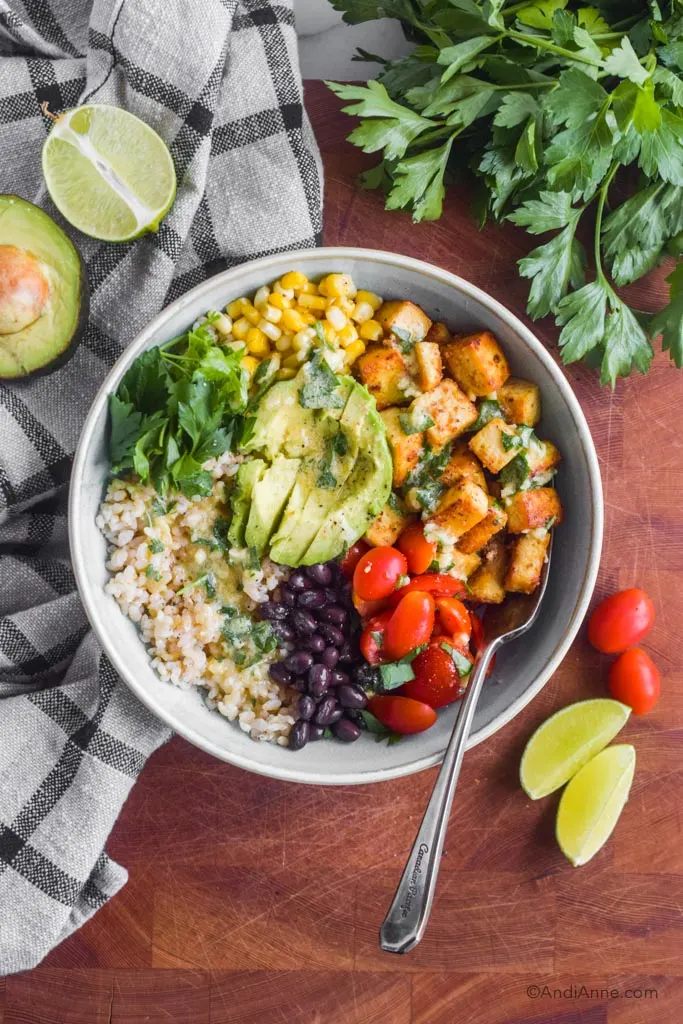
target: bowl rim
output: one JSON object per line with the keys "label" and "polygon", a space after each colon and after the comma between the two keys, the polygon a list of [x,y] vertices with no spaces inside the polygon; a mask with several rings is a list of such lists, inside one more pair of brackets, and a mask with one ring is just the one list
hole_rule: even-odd
{"label": "bowl rim", "polygon": [[273,276],[273,268],[303,260],[368,260],[391,267],[397,265],[437,281],[484,305],[514,331],[544,365],[567,405],[575,423],[592,495],[589,549],[587,563],[578,597],[567,626],[545,668],[524,692],[485,726],[470,734],[467,750],[487,739],[517,716],[546,685],[566,655],[587,611],[599,570],[604,524],[603,493],[598,458],[585,416],[569,383],[545,347],[523,322],[494,297],[459,276],[425,261],[384,250],[360,247],[323,247],[282,252],[236,265],[206,279],[159,312],[122,352],[100,386],[83,425],[75,454],[69,489],[68,522],[70,548],[78,591],[90,623],[102,647],[121,678],[146,708],[189,742],[218,759],[270,778],[315,785],[345,785],[366,784],[408,776],[441,763],[446,749],[403,765],[356,772],[340,777],[335,773],[315,773],[297,768],[271,768],[260,763],[258,759],[222,749],[183,722],[168,706],[159,705],[128,670],[90,598],[90,588],[85,551],[81,541],[81,503],[79,499],[88,455],[94,438],[96,420],[127,367],[148,345],[150,339],[171,317],[193,303],[205,293],[212,293],[223,280],[228,287],[232,277],[245,270],[262,271],[264,280]]}

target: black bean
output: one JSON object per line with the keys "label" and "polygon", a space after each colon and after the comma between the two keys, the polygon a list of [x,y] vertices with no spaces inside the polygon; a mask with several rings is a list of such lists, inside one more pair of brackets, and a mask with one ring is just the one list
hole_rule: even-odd
{"label": "black bean", "polygon": [[357,740],[361,734],[361,730],[358,725],[353,722],[346,717],[342,717],[332,725],[332,730],[336,738],[344,742],[353,742]]}
{"label": "black bean", "polygon": [[332,588],[327,588],[321,592],[325,595],[326,603],[328,604],[332,604],[336,603],[338,599],[338,595],[336,590]]}
{"label": "black bean", "polygon": [[277,621],[273,623],[274,631],[280,640],[284,642],[291,642],[295,636],[294,630],[284,622]]}
{"label": "black bean", "polygon": [[340,704],[345,708],[362,709],[366,707],[367,703],[367,697],[363,691],[358,687],[348,684],[343,684],[338,686],[336,692],[336,696]]}
{"label": "black bean", "polygon": [[316,712],[314,721],[318,724],[324,726],[328,726],[337,721],[343,716],[343,710],[336,700],[333,696],[327,696],[320,703]]}
{"label": "black bean", "polygon": [[320,740],[323,736],[325,730],[323,726],[312,723],[311,722],[309,732],[309,742]]}
{"label": "black bean", "polygon": [[323,608],[327,602],[323,592],[315,590],[307,590],[298,594],[297,599],[297,603],[299,607],[305,608],[310,610]]}
{"label": "black bean", "polygon": [[330,683],[331,672],[329,668],[321,664],[316,664],[309,669],[308,676],[308,692],[315,698],[319,698],[323,696],[329,687]]}
{"label": "black bean", "polygon": [[299,718],[307,721],[311,719],[315,713],[316,707],[315,701],[309,696],[303,695],[298,699],[297,706],[297,713]]}
{"label": "black bean", "polygon": [[302,591],[310,588],[310,582],[303,572],[298,571],[292,574],[288,580],[288,586],[294,591]]}
{"label": "black bean", "polygon": [[298,608],[291,611],[289,617],[289,622],[298,634],[303,635],[313,634],[316,630],[317,626],[316,622],[312,615],[307,611]]}
{"label": "black bean", "polygon": [[326,645],[324,639],[316,634],[315,634],[300,641],[301,646],[319,656],[324,650]]}
{"label": "black bean", "polygon": [[337,686],[349,685],[351,682],[350,676],[346,672],[339,670],[333,670],[331,678],[330,685]]}
{"label": "black bean", "polygon": [[332,580],[333,574],[329,565],[323,563],[319,563],[307,567],[305,571],[308,577],[315,583],[320,586],[327,586]]}
{"label": "black bean", "polygon": [[340,647],[343,645],[345,640],[344,635],[340,629],[328,623],[321,623],[316,627],[319,634],[325,638],[331,646]]}
{"label": "black bean", "polygon": [[348,617],[347,611],[338,605],[333,604],[322,608],[320,612],[320,618],[324,621],[343,629]]}
{"label": "black bean", "polygon": [[289,748],[295,751],[300,749],[305,746],[309,739],[310,733],[310,727],[308,721],[300,719],[293,725],[289,735]]}
{"label": "black bean", "polygon": [[319,658],[320,662],[332,670],[339,660],[339,652],[334,646],[326,646]]}
{"label": "black bean", "polygon": [[285,668],[295,675],[303,675],[310,668],[313,663],[313,657],[308,651],[296,650],[289,655],[284,661]]}
{"label": "black bean", "polygon": [[259,605],[258,610],[261,618],[271,620],[283,620],[287,618],[289,611],[285,605],[274,601],[268,601]]}
{"label": "black bean", "polygon": [[280,590],[280,599],[281,603],[290,608],[296,604],[296,596],[295,592],[285,585]]}
{"label": "black bean", "polygon": [[[340,661],[346,663],[353,663],[357,661],[359,657],[359,650],[357,645],[346,639],[343,644],[340,645]],[[324,635],[325,635],[320,627],[319,631]]]}
{"label": "black bean", "polygon": [[281,685],[291,685],[292,681],[292,674],[288,669],[283,662],[275,662],[269,666],[269,675],[272,680]]}
{"label": "black bean", "polygon": [[343,602],[346,605],[353,607],[352,598],[352,583],[345,581],[339,586],[338,593],[339,600]]}

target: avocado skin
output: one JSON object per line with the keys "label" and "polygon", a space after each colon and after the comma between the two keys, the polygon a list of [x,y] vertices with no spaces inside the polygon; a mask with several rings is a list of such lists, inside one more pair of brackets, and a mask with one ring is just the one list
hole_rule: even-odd
{"label": "avocado skin", "polygon": [[[4,374],[0,369],[0,380],[11,380],[18,383],[31,377],[39,377],[48,375],[59,369],[72,358],[85,333],[90,311],[90,290],[87,269],[79,250],[63,229],[41,208],[15,194],[0,194],[0,214],[4,200],[14,202],[38,211],[42,215],[51,221],[55,229],[63,235],[76,257],[79,275],[78,304],[78,314],[76,323],[66,346],[55,358],[25,374]],[[0,215],[0,245],[3,244],[2,233],[2,219]]]}

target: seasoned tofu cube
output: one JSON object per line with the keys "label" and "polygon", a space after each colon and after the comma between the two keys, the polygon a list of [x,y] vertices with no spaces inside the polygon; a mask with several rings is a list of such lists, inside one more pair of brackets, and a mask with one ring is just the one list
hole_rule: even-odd
{"label": "seasoned tofu cube", "polygon": [[418,370],[419,383],[422,391],[428,391],[437,387],[443,377],[443,367],[439,345],[433,342],[425,341],[416,343],[414,347]]}
{"label": "seasoned tofu cube", "polygon": [[505,580],[506,591],[527,594],[533,593],[539,584],[550,539],[548,531],[538,536],[535,532],[521,535],[514,540],[510,556],[510,560]]}
{"label": "seasoned tofu cube", "polygon": [[442,354],[449,371],[468,395],[484,396],[502,387],[510,375],[509,367],[505,356],[498,342],[492,333],[487,330],[473,334],[457,337],[443,347]]}
{"label": "seasoned tofu cube", "polygon": [[418,464],[423,447],[424,436],[422,433],[406,434],[403,429],[400,422],[401,410],[395,407],[391,407],[382,411],[380,415],[384,423],[393,463],[393,485],[396,489],[403,484],[409,474]]}
{"label": "seasoned tofu cube", "polygon": [[507,514],[493,498],[489,498],[489,507],[485,517],[462,537],[458,543],[459,550],[466,553],[478,552],[488,543],[493,536],[503,530],[507,522]]}
{"label": "seasoned tofu cube", "polygon": [[441,477],[442,482],[447,488],[462,479],[470,479],[484,490],[488,490],[487,481],[481,464],[464,440],[458,440],[453,445],[449,461]]}
{"label": "seasoned tofu cube", "polygon": [[476,419],[478,414],[475,406],[452,380],[444,379],[437,387],[415,399],[411,407],[411,412],[417,423],[423,414],[430,417],[434,425],[426,430],[426,436],[431,448],[439,448],[466,431]]}
{"label": "seasoned tofu cube", "polygon": [[457,548],[453,548],[449,553],[449,558],[452,564],[449,572],[456,577],[460,579],[467,580],[476,572],[481,564],[481,558],[478,553],[471,552],[467,553],[462,551]]}
{"label": "seasoned tofu cube", "polygon": [[373,546],[392,546],[408,524],[416,518],[408,513],[404,505],[394,497],[392,503],[385,506],[366,532],[364,539]]}
{"label": "seasoned tofu cube", "polygon": [[539,387],[535,383],[514,377],[509,377],[507,381],[497,389],[497,398],[506,420],[514,424],[533,426],[538,422],[541,416],[541,404]]}
{"label": "seasoned tofu cube", "polygon": [[425,338],[425,342],[435,343],[439,345],[444,345],[451,341],[452,337],[450,332],[443,322],[434,322],[431,326]]}
{"label": "seasoned tofu cube", "polygon": [[487,604],[501,604],[505,598],[505,580],[507,564],[507,554],[504,536],[500,533],[495,535],[481,554],[482,560],[481,566],[473,576],[469,579],[470,595],[471,600]]}
{"label": "seasoned tofu cube", "polygon": [[[497,417],[489,422],[470,439],[469,444],[470,448],[489,472],[496,474],[520,452],[520,444],[516,428],[512,425],[508,425],[501,418]],[[511,441],[503,440],[510,437]]]}
{"label": "seasoned tofu cube", "polygon": [[378,411],[393,405],[405,404],[409,401],[401,387],[407,375],[407,367],[400,353],[390,347],[381,346],[370,349],[358,358],[357,364],[362,382],[376,400]]}
{"label": "seasoned tofu cube", "polygon": [[548,473],[558,466],[561,460],[561,454],[557,447],[551,442],[534,440],[529,447],[527,454],[527,459],[532,477],[536,477]]}
{"label": "seasoned tofu cube", "polygon": [[505,500],[505,506],[508,516],[507,528],[510,533],[517,534],[543,527],[547,527],[551,522],[554,526],[562,521],[563,512],[558,493],[554,488],[547,487],[531,490],[519,491]]}
{"label": "seasoned tofu cube", "polygon": [[395,330],[407,333],[413,341],[423,341],[433,323],[420,307],[409,301],[385,301],[374,316],[384,329],[386,335]]}
{"label": "seasoned tofu cube", "polygon": [[465,479],[449,488],[441,497],[434,513],[429,517],[427,526],[431,525],[431,530],[427,529],[428,534],[442,529],[451,543],[455,542],[486,516],[488,509],[488,499],[484,490],[471,481]]}

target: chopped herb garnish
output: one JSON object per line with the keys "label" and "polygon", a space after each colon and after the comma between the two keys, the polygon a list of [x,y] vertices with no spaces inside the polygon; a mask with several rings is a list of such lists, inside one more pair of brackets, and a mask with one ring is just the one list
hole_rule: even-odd
{"label": "chopped herb garnish", "polygon": [[148,543],[148,547],[149,551],[153,554],[157,554],[163,552],[165,548],[164,544],[159,540],[153,537]]}
{"label": "chopped herb garnish", "polygon": [[184,586],[177,592],[177,596],[180,596],[192,589],[202,584],[205,584],[208,578],[209,574],[204,574],[193,581],[192,581]]}
{"label": "chopped herb garnish", "polygon": [[226,640],[232,644],[242,642],[250,632],[252,627],[252,621],[248,616],[239,614],[231,618],[226,616],[221,631]]}
{"label": "chopped herb garnish", "polygon": [[379,648],[383,647],[384,636],[383,632],[379,631],[371,631],[371,636]]}
{"label": "chopped herb garnish", "polygon": [[388,745],[392,745],[400,740],[401,736],[386,728],[376,717],[366,710],[361,710],[360,715],[367,731],[375,735],[376,742],[380,742],[384,740],[388,740]]}
{"label": "chopped herb garnish", "polygon": [[260,569],[261,563],[259,553],[256,547],[250,546],[247,553],[246,568],[253,571]]}
{"label": "chopped herb garnish", "polygon": [[412,663],[418,655],[424,651],[427,645],[423,644],[411,651],[398,661],[383,664],[379,666],[384,691],[385,690],[391,690],[415,678],[415,675],[412,668]]}
{"label": "chopped herb garnish", "polygon": [[557,516],[553,514],[547,521],[545,525],[546,530],[549,532],[555,524],[557,520]]}
{"label": "chopped herb garnish", "polygon": [[394,586],[394,589],[397,590],[405,586],[410,582],[410,578],[408,575],[400,574],[398,577]]}
{"label": "chopped herb garnish", "polygon": [[155,581],[160,581],[162,577],[160,573],[150,564],[148,564],[145,570],[145,575],[146,577]]}
{"label": "chopped herb garnish", "polygon": [[332,449],[334,453],[340,457],[343,457],[348,454],[349,448],[349,444],[347,436],[343,431],[339,430],[332,440]]}
{"label": "chopped herb garnish", "polygon": [[215,582],[216,584],[214,573],[208,573],[204,581],[206,591],[208,599],[215,599],[217,592]]}
{"label": "chopped herb garnish", "polygon": [[314,327],[315,333],[319,343],[321,347],[329,349],[331,347],[326,338],[322,322],[320,320],[316,320]]}
{"label": "chopped herb garnish", "polygon": [[440,646],[452,659],[459,676],[463,678],[470,674],[473,666],[471,661],[464,655],[450,644],[442,642]]}
{"label": "chopped herb garnish", "polygon": [[434,420],[425,412],[420,413],[415,411],[412,413],[403,413],[399,414],[399,421],[401,428],[406,435],[410,435],[423,432],[434,426]]}
{"label": "chopped herb garnish", "polygon": [[304,365],[305,382],[299,392],[299,403],[304,408],[321,409],[344,408],[344,398],[339,389],[340,381],[324,358],[320,348],[314,354],[311,361]]}
{"label": "chopped herb garnish", "polygon": [[392,327],[391,332],[398,341],[400,349],[403,354],[407,354],[412,351],[416,340],[410,332],[404,329],[397,327]]}
{"label": "chopped herb garnish", "polygon": [[482,399],[478,406],[478,418],[469,429],[474,432],[478,431],[490,422],[493,418],[503,418],[502,410],[499,402],[495,399]]}
{"label": "chopped herb garnish", "polygon": [[200,538],[192,538],[191,542],[199,546],[205,547],[211,551],[216,551],[221,550],[221,545],[215,540],[208,538],[198,537]]}
{"label": "chopped herb garnish", "polygon": [[394,492],[391,492],[387,501],[388,507],[394,512],[398,514],[403,514],[403,509],[397,496]]}
{"label": "chopped herb garnish", "polygon": [[437,559],[433,559],[429,566],[429,571],[434,572],[438,572],[440,567],[440,563]]}
{"label": "chopped herb garnish", "polygon": [[505,451],[510,451],[522,447],[522,439],[517,433],[509,433],[502,431],[500,435],[502,446]]}
{"label": "chopped herb garnish", "polygon": [[414,493],[415,499],[424,510],[431,512],[436,508],[440,498],[446,488],[440,480],[434,479],[415,489]]}
{"label": "chopped herb garnish", "polygon": [[230,525],[230,521],[222,519],[218,519],[214,522],[213,531],[213,535],[217,546],[219,550],[226,552],[230,549],[230,544],[228,538],[228,533]]}
{"label": "chopped herb garnish", "polygon": [[499,475],[499,481],[504,488],[510,488],[514,491],[518,491],[530,475],[530,467],[525,453],[520,453],[502,469]]}

